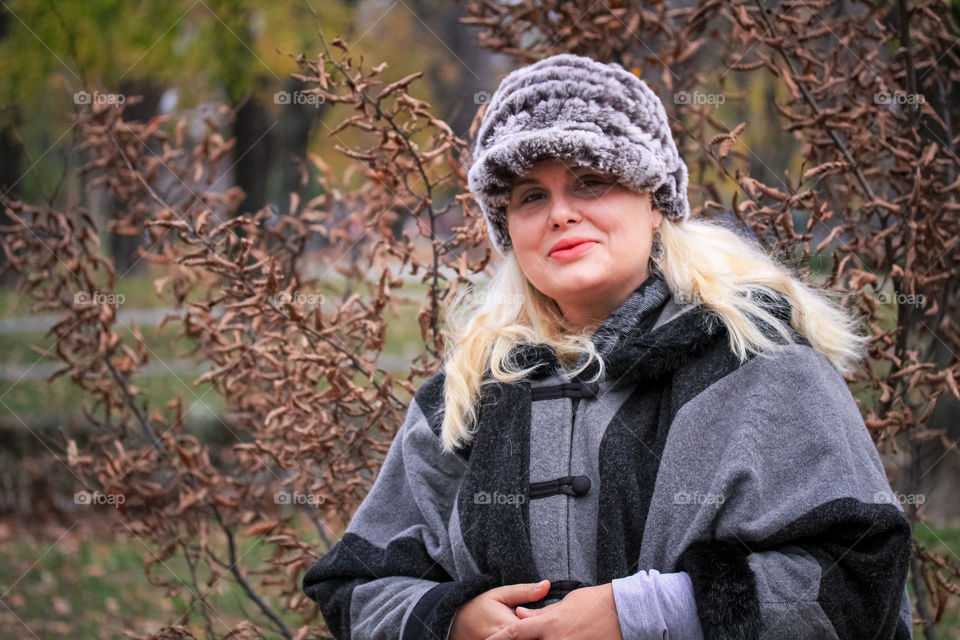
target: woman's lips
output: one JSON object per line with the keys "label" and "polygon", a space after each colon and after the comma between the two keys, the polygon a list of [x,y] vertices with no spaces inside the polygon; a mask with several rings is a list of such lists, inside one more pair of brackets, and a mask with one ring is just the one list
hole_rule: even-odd
{"label": "woman's lips", "polygon": [[555,251],[548,255],[549,257],[560,260],[572,259],[578,257],[587,251],[597,243],[594,241],[587,241],[568,248]]}

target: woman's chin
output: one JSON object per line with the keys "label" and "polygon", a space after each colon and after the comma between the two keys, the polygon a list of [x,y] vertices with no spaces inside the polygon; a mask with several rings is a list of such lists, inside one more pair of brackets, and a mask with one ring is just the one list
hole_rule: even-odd
{"label": "woman's chin", "polygon": [[584,299],[590,299],[597,290],[606,289],[609,284],[609,276],[601,270],[593,268],[557,273],[551,283],[550,290],[554,293],[551,297],[558,297]]}

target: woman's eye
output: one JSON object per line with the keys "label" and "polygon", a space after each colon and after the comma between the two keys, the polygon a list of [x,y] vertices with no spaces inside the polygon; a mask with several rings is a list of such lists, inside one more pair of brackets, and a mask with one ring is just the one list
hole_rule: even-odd
{"label": "woman's eye", "polygon": [[[610,181],[598,176],[587,176],[582,178],[578,179],[577,189],[589,189],[598,192],[604,189],[604,193],[610,185]],[[545,196],[542,192],[533,190],[520,197],[519,205],[525,204],[533,201],[539,197]]]}
{"label": "woman's eye", "polygon": [[586,177],[580,180],[580,185],[585,188],[595,188],[604,186],[608,185],[606,181],[602,179],[594,177]]}

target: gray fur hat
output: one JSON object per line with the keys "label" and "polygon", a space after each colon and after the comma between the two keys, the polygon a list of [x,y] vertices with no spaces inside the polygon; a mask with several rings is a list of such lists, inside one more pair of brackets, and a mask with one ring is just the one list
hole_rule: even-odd
{"label": "gray fur hat", "polygon": [[677,151],[662,102],[644,81],[615,62],[603,63],[576,54],[558,54],[516,70],[506,76],[490,99],[478,130],[472,165],[468,174],[468,185],[484,212],[491,241],[503,256],[512,250],[507,223],[507,207],[512,179],[526,172],[534,162],[549,158],[561,158],[618,176],[623,184],[635,192],[650,191],[653,206],[670,219],[685,219],[690,215],[687,197],[688,169]]}

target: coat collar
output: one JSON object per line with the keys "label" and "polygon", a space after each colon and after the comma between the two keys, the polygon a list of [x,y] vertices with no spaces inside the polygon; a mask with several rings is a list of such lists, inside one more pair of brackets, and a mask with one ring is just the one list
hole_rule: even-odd
{"label": "coat collar", "polygon": [[[649,277],[621,303],[591,336],[598,352],[605,361],[605,380],[615,379],[627,384],[661,376],[677,368],[707,345],[713,342],[724,327],[718,316],[703,305],[679,305],[679,313],[663,324],[657,322],[661,315],[669,310],[677,310],[666,282],[660,271],[653,271]],[[510,357],[522,368],[537,367],[528,377],[533,381],[562,372],[554,349],[546,344],[523,343],[512,348]],[[573,380],[588,379],[594,375],[597,365],[594,361]]]}

